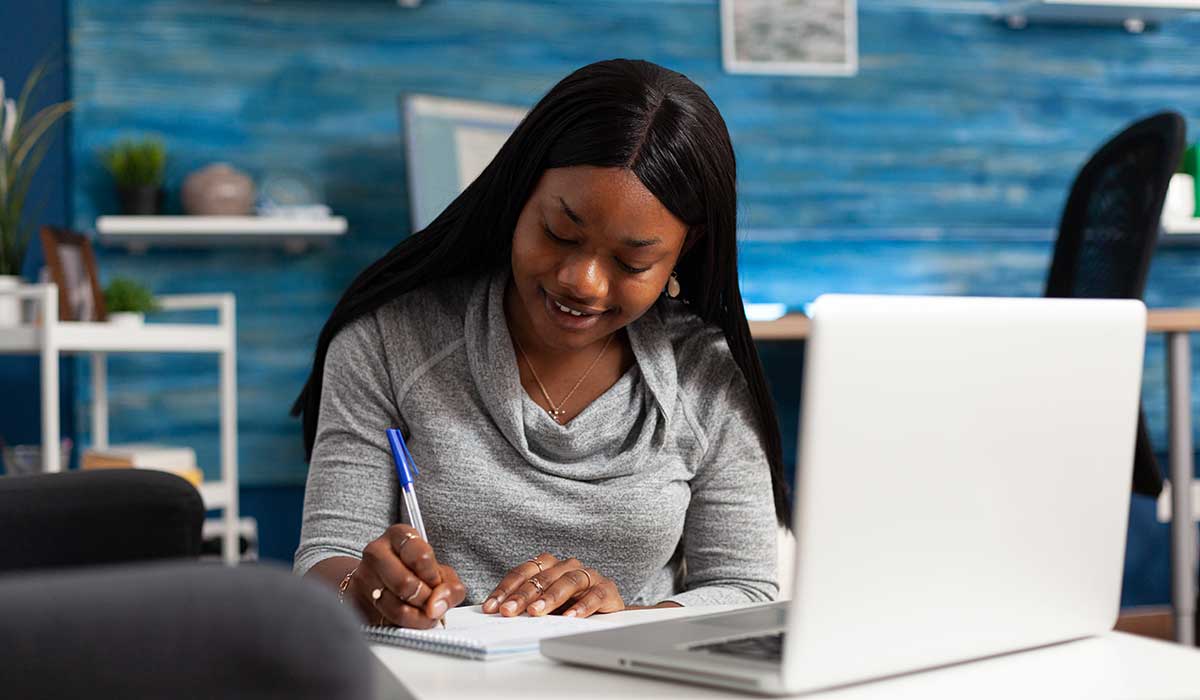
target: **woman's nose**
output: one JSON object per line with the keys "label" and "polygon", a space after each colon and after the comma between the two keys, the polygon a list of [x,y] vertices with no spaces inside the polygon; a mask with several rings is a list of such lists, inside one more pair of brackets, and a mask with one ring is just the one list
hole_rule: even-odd
{"label": "woman's nose", "polygon": [[560,268],[557,276],[558,282],[580,302],[590,304],[607,296],[607,278],[600,262],[593,254],[584,256],[573,256]]}

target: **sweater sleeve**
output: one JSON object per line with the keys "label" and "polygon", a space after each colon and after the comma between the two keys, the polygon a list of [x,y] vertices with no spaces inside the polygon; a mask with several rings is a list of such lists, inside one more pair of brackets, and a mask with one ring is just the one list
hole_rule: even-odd
{"label": "sweater sleeve", "polygon": [[398,486],[384,432],[388,427],[400,427],[407,437],[408,433],[397,408],[384,356],[383,342],[374,313],[350,322],[332,339],[326,356],[318,422],[306,485],[300,540],[294,563],[295,573],[304,574],[316,563],[334,556],[361,557],[362,549],[395,522]]}
{"label": "sweater sleeve", "polygon": [[709,444],[691,486],[691,499],[686,515],[683,541],[685,566],[684,591],[668,598],[684,606],[763,602],[775,599],[779,591],[776,568],[777,536],[769,464],[759,438],[758,423],[746,382],[736,365],[721,393],[724,399],[713,404],[719,409],[712,412],[714,428],[709,431]]}

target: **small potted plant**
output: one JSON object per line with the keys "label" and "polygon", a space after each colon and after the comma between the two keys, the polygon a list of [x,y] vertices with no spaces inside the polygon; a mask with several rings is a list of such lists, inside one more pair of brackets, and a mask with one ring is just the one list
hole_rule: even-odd
{"label": "small potted plant", "polygon": [[163,141],[156,137],[147,137],[140,140],[124,139],[103,152],[102,159],[105,167],[114,179],[122,214],[134,215],[152,215],[160,213],[164,209],[165,193],[163,186],[166,158],[166,150]]}
{"label": "small potted plant", "polygon": [[160,309],[150,290],[136,281],[128,278],[119,277],[113,279],[105,289],[104,294],[108,315],[108,320],[113,323],[128,325],[141,325],[144,321],[145,313]]}

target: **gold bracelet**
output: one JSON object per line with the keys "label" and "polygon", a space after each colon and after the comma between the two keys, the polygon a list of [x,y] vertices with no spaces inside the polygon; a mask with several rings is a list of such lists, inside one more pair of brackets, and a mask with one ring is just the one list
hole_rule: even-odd
{"label": "gold bracelet", "polygon": [[344,596],[353,575],[357,571],[358,567],[356,566],[345,575],[338,587],[338,599],[339,603],[344,603]]}

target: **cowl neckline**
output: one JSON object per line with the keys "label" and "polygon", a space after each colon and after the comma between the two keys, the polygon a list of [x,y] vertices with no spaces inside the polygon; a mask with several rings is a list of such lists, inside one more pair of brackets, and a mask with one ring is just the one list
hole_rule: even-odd
{"label": "cowl neckline", "polygon": [[646,458],[661,446],[676,400],[676,371],[672,344],[664,327],[658,303],[626,328],[636,361],[617,381],[564,426],[556,422],[528,394],[522,386],[504,308],[504,294],[512,272],[506,267],[482,275],[475,283],[468,298],[464,321],[465,348],[469,366],[487,413],[503,435],[533,468],[554,476],[578,480],[599,480],[637,473]]}

